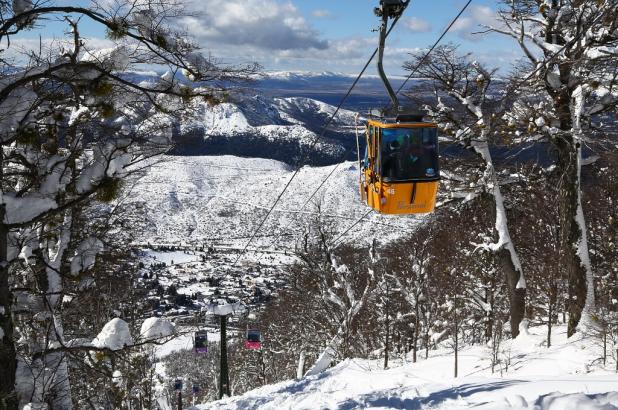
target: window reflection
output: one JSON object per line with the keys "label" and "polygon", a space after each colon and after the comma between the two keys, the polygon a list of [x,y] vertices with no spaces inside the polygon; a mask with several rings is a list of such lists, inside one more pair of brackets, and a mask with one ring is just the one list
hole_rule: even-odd
{"label": "window reflection", "polygon": [[420,128],[388,128],[382,129],[381,150],[381,175],[385,181],[434,180],[439,179],[437,139],[437,128]]}

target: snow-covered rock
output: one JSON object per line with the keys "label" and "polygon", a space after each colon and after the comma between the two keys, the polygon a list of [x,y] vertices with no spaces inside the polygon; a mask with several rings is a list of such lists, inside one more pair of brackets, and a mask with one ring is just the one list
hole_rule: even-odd
{"label": "snow-covered rock", "polygon": [[107,323],[92,342],[92,346],[99,348],[106,348],[112,350],[119,350],[125,347],[133,344],[133,341],[128,324],[120,318],[114,318]]}
{"label": "snow-covered rock", "polygon": [[140,331],[140,338],[144,340],[150,340],[163,338],[173,335],[175,330],[175,326],[169,321],[165,319],[156,317],[152,317],[147,319],[142,323]]}

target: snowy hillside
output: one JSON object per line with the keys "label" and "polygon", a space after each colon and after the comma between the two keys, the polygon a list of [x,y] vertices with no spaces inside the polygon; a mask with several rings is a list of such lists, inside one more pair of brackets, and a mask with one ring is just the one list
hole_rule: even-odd
{"label": "snowy hillside", "polygon": [[354,130],[356,113],[342,109],[335,117],[324,136],[318,140],[323,127],[334,112],[335,107],[310,98],[271,98],[255,94],[252,98],[244,96],[240,101],[226,102],[213,106],[202,101],[194,102],[193,115],[181,123],[175,137],[176,145],[173,153],[183,155],[233,155],[274,159],[280,160],[290,164],[297,164],[302,158],[304,163],[320,165],[332,164],[354,156],[356,144]]}
{"label": "snowy hillside", "polygon": [[611,369],[603,369],[598,360],[601,355],[601,347],[590,338],[567,341],[565,327],[556,327],[552,338],[555,344],[548,349],[544,345],[545,327],[538,327],[512,341],[504,342],[499,349],[500,363],[491,371],[490,348],[486,346],[468,347],[459,352],[459,378],[453,378],[453,352],[447,348],[431,351],[429,359],[413,363],[399,363],[386,370],[381,367],[382,362],[373,360],[347,360],[322,374],[297,381],[289,381],[263,387],[239,396],[195,407],[195,409],[351,409],[364,408],[501,410],[505,409],[568,410],[609,410],[618,408],[618,378]]}
{"label": "snowy hillside", "polygon": [[[135,218],[142,226],[141,242],[159,243],[212,244],[234,247],[242,247],[294,172],[287,165],[273,160],[227,156],[213,157],[194,157],[168,156],[154,166],[127,191],[127,200],[135,205]],[[307,221],[316,216],[316,207],[319,202],[322,217],[336,233],[342,232],[368,210],[360,200],[358,190],[358,169],[353,162],[324,167],[303,167],[252,244],[251,248],[291,249],[295,241],[274,241],[281,235],[300,232]],[[370,233],[380,232],[390,238],[395,238],[412,229],[422,216],[397,217],[371,214],[349,234],[349,238],[365,238]],[[333,174],[307,206],[298,212],[331,171]]]}

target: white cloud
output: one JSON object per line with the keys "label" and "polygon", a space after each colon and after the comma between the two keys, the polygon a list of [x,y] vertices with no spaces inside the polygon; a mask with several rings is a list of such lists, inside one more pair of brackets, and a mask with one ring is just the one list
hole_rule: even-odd
{"label": "white cloud", "polygon": [[312,12],[312,15],[317,18],[329,18],[333,17],[332,13],[328,10],[322,9],[317,9]]}
{"label": "white cloud", "polygon": [[200,16],[185,18],[182,22],[186,27],[189,33],[199,41],[204,47],[216,49],[222,45],[245,46],[253,46],[267,50],[293,50],[324,49],[328,48],[328,42],[320,38],[319,33],[309,25],[294,5],[290,2],[270,0],[194,0],[194,8],[200,12]]}
{"label": "white cloud", "polygon": [[471,33],[482,31],[485,26],[500,26],[496,11],[489,7],[476,5],[470,7],[469,11],[462,17],[457,20],[451,29],[451,31],[456,32],[462,37],[469,40],[475,40],[480,41],[481,39],[479,35],[475,35]]}
{"label": "white cloud", "polygon": [[403,20],[404,26],[406,28],[410,31],[417,33],[425,32],[429,32],[433,29],[431,25],[428,21],[415,17],[410,17]]}

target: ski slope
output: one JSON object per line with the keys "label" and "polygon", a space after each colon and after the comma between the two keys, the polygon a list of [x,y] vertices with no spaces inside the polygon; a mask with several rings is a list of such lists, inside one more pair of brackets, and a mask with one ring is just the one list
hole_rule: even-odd
{"label": "ski slope", "polygon": [[502,363],[491,371],[490,348],[486,346],[474,346],[460,350],[459,377],[453,378],[453,352],[447,349],[431,350],[429,360],[421,360],[417,363],[397,363],[387,371],[381,367],[382,361],[357,359],[345,361],[321,374],[298,381],[289,381],[263,387],[239,396],[195,407],[200,410],[213,409],[355,409],[359,408],[436,409],[444,410],[457,409],[496,410],[510,409],[565,410],[603,410],[618,409],[618,376],[613,369],[615,362],[610,359],[611,365],[604,369],[598,361],[601,351],[596,341],[576,335],[572,340],[566,340],[566,326],[556,327],[552,338],[556,344],[549,348],[544,347],[545,327],[532,328],[514,341],[504,342],[499,350]]}

